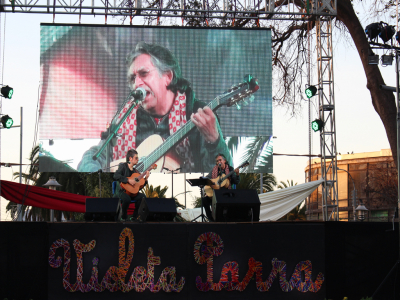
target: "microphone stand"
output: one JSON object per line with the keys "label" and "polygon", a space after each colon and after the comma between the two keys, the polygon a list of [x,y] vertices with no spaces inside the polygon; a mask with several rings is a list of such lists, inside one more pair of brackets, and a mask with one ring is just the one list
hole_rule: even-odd
{"label": "microphone stand", "polygon": [[180,170],[182,168],[178,168],[174,170],[171,170],[165,167],[163,167],[163,169],[169,172],[171,172],[172,178],[172,198],[174,198],[173,193],[173,178],[174,172],[176,172]]}
{"label": "microphone stand", "polygon": [[220,165],[218,167],[219,172],[218,170],[218,177],[220,177],[218,181],[219,189],[221,189],[221,185],[222,181],[221,183],[222,175],[222,169]]}
{"label": "microphone stand", "polygon": [[105,167],[103,172],[103,169],[100,169],[96,171],[89,173],[88,174],[90,175],[96,173],[100,174],[99,175],[99,195],[101,199],[101,173],[103,173],[105,171],[107,171],[112,168],[116,166],[111,166],[107,168],[106,169]]}
{"label": "microphone stand", "polygon": [[[135,91],[132,91],[125,100],[122,106],[121,106],[119,110],[114,116],[111,122],[111,124],[107,131],[108,135],[108,136],[103,144],[99,149],[93,156],[92,159],[96,161],[106,147],[108,146],[112,139],[116,136],[119,129],[130,114],[132,110],[140,104],[144,98],[143,96],[139,96],[135,94],[134,95]],[[134,98],[134,103],[127,109],[126,114],[122,112],[123,108],[125,105],[133,96]],[[120,121],[116,124],[115,124],[117,116],[121,115],[120,114],[120,113],[124,114]],[[109,170],[109,159],[107,159],[107,166],[106,166]],[[108,152],[107,155],[109,154]]]}

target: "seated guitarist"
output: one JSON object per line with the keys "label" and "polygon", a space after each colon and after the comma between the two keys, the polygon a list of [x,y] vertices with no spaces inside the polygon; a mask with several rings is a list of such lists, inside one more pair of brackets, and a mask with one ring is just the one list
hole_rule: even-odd
{"label": "seated guitarist", "polygon": [[[139,159],[137,151],[133,149],[129,149],[127,153],[126,159],[127,163],[121,163],[118,169],[115,173],[113,178],[120,183],[128,183],[132,185],[136,183],[134,179],[130,178],[133,173],[139,173],[134,167],[138,162]],[[121,199],[122,205],[122,213],[121,220],[124,221],[127,219],[127,211],[130,204],[132,200],[135,201],[135,210],[132,218],[134,221],[137,217],[139,208],[142,200],[146,196],[142,193],[139,193],[133,197],[129,197],[118,183],[114,197]],[[147,171],[145,175],[146,181],[145,186],[149,177],[149,171]]]}
{"label": "seated guitarist", "polygon": [[[223,176],[234,170],[235,172],[228,178],[229,182],[227,189],[231,189],[231,184],[238,184],[240,180],[239,174],[239,170],[237,167],[235,170],[228,164],[225,155],[219,152],[215,158],[215,162],[216,164],[210,173],[206,177],[210,179],[214,179],[219,176]],[[203,200],[203,205],[206,212],[207,217],[211,222],[214,221],[212,216],[210,207],[212,203],[212,198],[205,196]],[[217,187],[215,185],[210,187],[214,189]],[[225,187],[220,187],[223,188]]]}

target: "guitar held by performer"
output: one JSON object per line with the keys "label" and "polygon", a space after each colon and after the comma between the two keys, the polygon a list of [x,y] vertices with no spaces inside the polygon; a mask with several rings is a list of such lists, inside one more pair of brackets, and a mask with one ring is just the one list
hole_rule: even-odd
{"label": "guitar held by performer", "polygon": [[149,172],[152,168],[153,170],[157,168],[156,164],[151,165],[146,171],[141,174],[139,173],[133,173],[128,179],[128,183],[124,183],[122,182],[121,181],[120,186],[124,191],[125,193],[132,197],[136,196],[141,189],[143,188],[147,181]]}
{"label": "guitar held by performer", "polygon": [[[215,183],[213,187],[224,188],[230,189],[232,184],[238,184],[240,180],[239,174],[239,170],[238,168],[234,170],[227,162],[227,160],[223,153],[219,153],[215,158],[215,165],[211,171],[206,177],[212,180],[216,179]],[[212,195],[213,191],[211,187],[211,196],[208,195],[203,198],[203,205],[206,212],[207,217],[210,221],[214,221],[212,216],[210,207],[212,202]],[[222,185],[225,178],[222,178],[229,174],[229,178],[226,178],[229,183],[224,187]],[[220,179],[224,179],[222,181],[218,182]]]}
{"label": "guitar held by performer", "polygon": [[222,166],[223,161],[222,163],[223,158],[220,156],[216,164],[219,168],[218,169],[218,176],[215,178],[210,179],[214,184],[210,186],[205,186],[205,192],[208,197],[212,197],[213,195],[213,190],[223,188],[230,188],[231,182],[230,182],[232,174],[236,173],[237,176],[239,176],[239,169],[240,169],[249,165],[247,161],[241,165],[239,167],[228,173],[224,173],[224,175],[223,176],[221,171],[227,166]]}
{"label": "guitar held by performer", "polygon": [[[127,218],[127,211],[130,204],[134,202],[135,206],[135,210],[132,218],[136,220],[138,213],[138,209],[140,206],[141,201],[145,198],[145,194],[138,192],[142,187],[147,184],[147,181],[150,175],[149,169],[141,174],[135,167],[139,160],[137,151],[131,148],[127,153],[126,162],[119,165],[118,169],[115,173],[113,178],[121,184],[116,186],[118,187],[113,197],[120,198],[122,205],[122,214],[121,218],[124,222]],[[128,190],[129,194],[126,192]]]}

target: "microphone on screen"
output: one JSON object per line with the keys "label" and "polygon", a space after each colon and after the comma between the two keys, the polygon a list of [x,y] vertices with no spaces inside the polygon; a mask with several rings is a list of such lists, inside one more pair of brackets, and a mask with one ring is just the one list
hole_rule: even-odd
{"label": "microphone on screen", "polygon": [[132,91],[130,95],[136,100],[143,100],[145,97],[147,92],[146,91],[144,88],[138,87],[140,88],[138,88],[134,91]]}

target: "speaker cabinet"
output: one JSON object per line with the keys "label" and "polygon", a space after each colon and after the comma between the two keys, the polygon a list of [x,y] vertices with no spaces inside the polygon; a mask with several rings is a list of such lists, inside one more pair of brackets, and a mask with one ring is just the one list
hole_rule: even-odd
{"label": "speaker cabinet", "polygon": [[139,208],[138,215],[138,220],[142,222],[145,221],[154,221],[169,222],[173,220],[177,213],[176,208],[175,202],[173,198],[147,198],[142,200]]}
{"label": "speaker cabinet", "polygon": [[118,198],[86,198],[86,212],[84,217],[86,221],[117,221],[120,219],[122,211],[120,201]]}
{"label": "speaker cabinet", "polygon": [[212,215],[215,222],[244,222],[259,221],[260,209],[260,201],[256,190],[232,189],[220,189],[214,191],[212,202]]}

